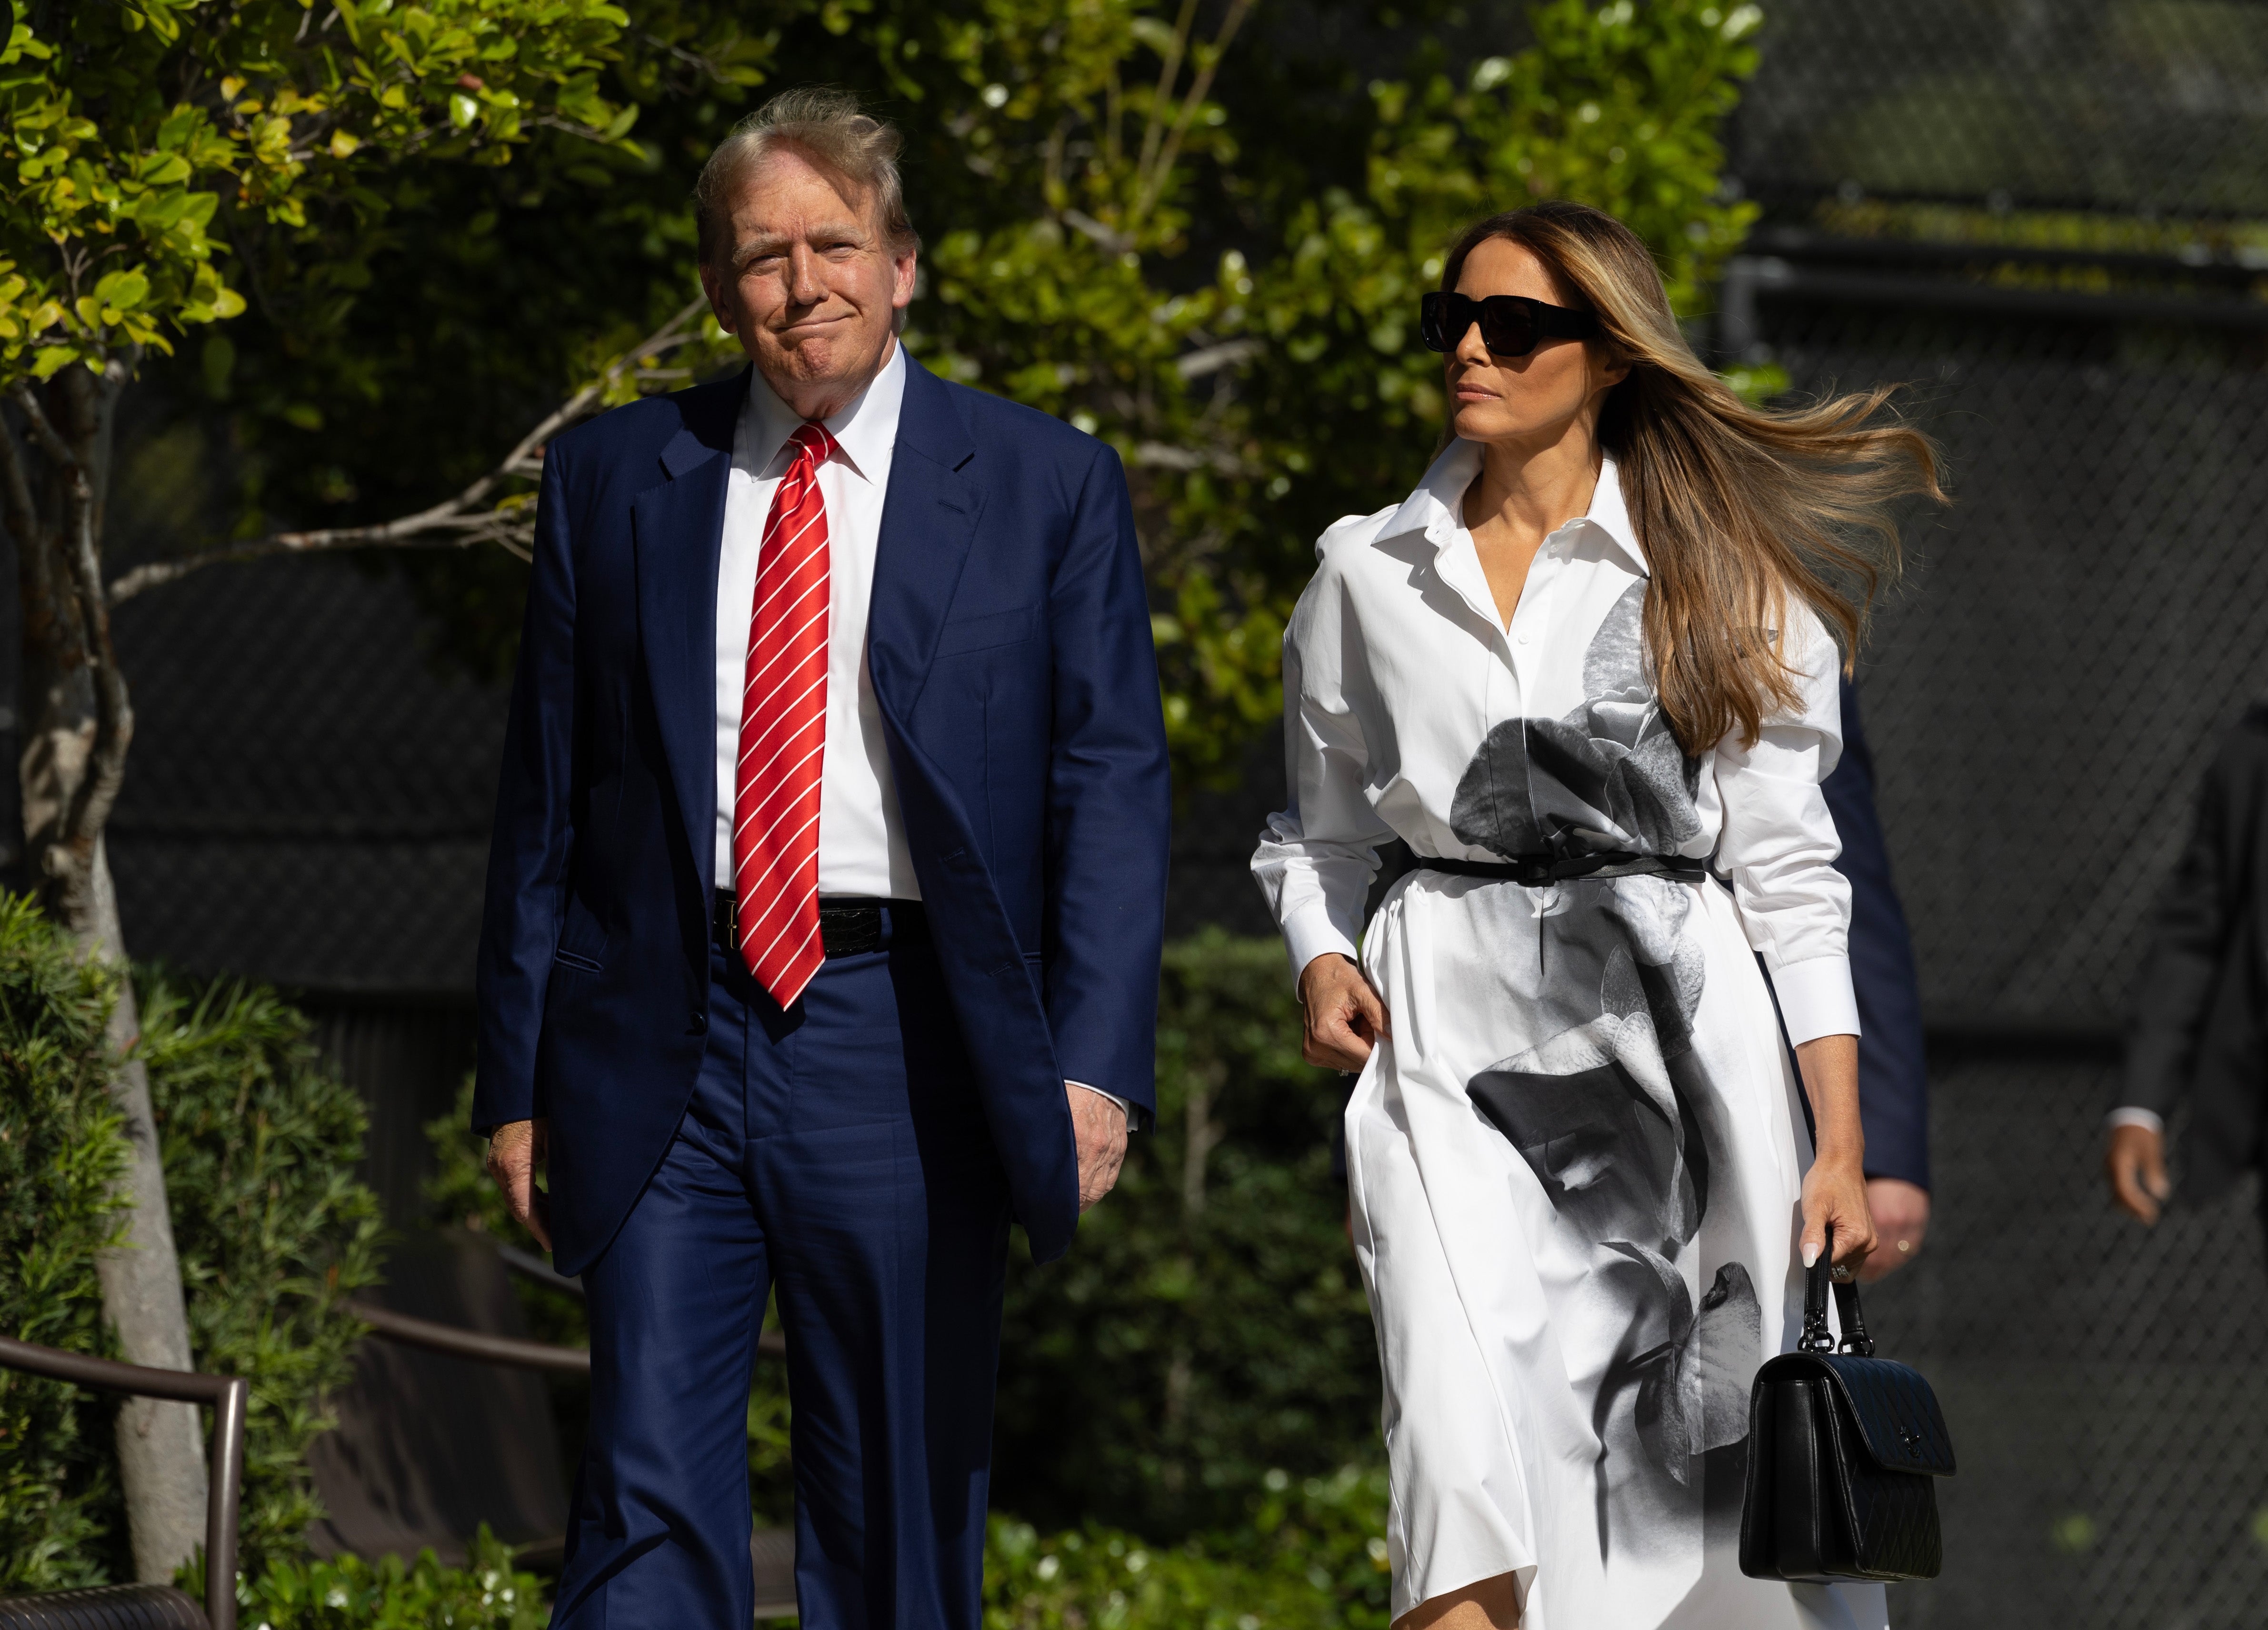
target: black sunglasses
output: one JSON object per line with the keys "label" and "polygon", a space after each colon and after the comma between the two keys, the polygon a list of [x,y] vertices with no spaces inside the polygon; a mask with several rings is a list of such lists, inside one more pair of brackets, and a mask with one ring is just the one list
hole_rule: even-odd
{"label": "black sunglasses", "polygon": [[1548,304],[1528,297],[1501,295],[1476,298],[1454,292],[1427,292],[1421,297],[1421,332],[1425,342],[1433,352],[1452,352],[1475,323],[1479,323],[1485,349],[1495,357],[1515,358],[1528,355],[1546,338],[1583,339],[1594,336],[1599,331],[1595,313]]}

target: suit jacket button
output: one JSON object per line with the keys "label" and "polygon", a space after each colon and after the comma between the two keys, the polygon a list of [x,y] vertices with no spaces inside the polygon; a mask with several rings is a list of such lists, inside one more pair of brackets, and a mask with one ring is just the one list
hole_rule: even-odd
{"label": "suit jacket button", "polygon": [[689,1021],[691,1032],[696,1034],[705,1033],[708,1021],[706,1013],[697,1010],[691,1012]]}

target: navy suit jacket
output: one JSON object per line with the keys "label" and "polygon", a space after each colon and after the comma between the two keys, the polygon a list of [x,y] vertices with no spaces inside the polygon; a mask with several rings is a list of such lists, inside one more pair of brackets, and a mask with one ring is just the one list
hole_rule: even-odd
{"label": "navy suit jacket", "polygon": [[1897,1178],[1929,1188],[1927,1078],[1918,982],[1907,922],[1895,889],[1875,801],[1874,766],[1859,719],[1856,691],[1846,677],[1841,686],[1844,753],[1822,788],[1844,846],[1836,865],[1850,882],[1852,897],[1849,950],[1860,1021],[1859,1064],[1861,1109],[1867,1176]]}
{"label": "navy suit jacket", "polygon": [[[1078,1218],[1078,1179],[1066,1076],[1153,1108],[1154,1027],[1170,814],[1167,758],[1145,591],[1123,471],[1113,449],[1045,415],[938,378],[910,358],[875,563],[867,650],[902,811],[934,944],[1015,1208],[1041,1260],[1066,1250]],[[668,1147],[693,1088],[708,1022],[715,786],[714,613],[731,445],[752,372],[617,409],[553,441],[541,475],[533,574],[504,750],[479,956],[479,1046],[475,1127],[548,1116],[554,1256],[562,1272],[578,1274],[603,1251]]]}

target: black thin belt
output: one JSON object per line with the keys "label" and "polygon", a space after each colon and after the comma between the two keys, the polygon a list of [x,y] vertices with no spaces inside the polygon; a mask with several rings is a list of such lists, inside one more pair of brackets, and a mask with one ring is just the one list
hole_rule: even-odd
{"label": "black thin belt", "polygon": [[[869,953],[886,948],[886,912],[888,941],[899,941],[909,936],[926,938],[926,918],[921,901],[873,898],[824,896],[819,901],[820,929],[824,955],[832,958]],[[731,891],[718,890],[713,893],[712,934],[718,946],[729,951],[735,948],[736,901]]]}
{"label": "black thin belt", "polygon": [[1533,886],[1589,877],[1611,877],[1637,875],[1662,875],[1698,880],[1710,875],[1706,861],[1681,855],[1643,855],[1619,851],[1599,851],[1570,855],[1519,855],[1504,862],[1480,862],[1424,855],[1415,857],[1418,868],[1461,876],[1509,881]]}

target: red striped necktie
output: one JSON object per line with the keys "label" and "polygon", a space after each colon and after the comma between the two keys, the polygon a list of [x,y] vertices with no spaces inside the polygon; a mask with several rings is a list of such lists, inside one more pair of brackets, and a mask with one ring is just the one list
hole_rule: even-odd
{"label": "red striped necktie", "polygon": [[817,470],[837,445],[821,422],[806,422],[792,436],[793,460],[775,493],[760,550],[742,701],[733,849],[740,953],[755,980],[784,1010],[794,1003],[824,961],[818,913],[817,869],[827,699],[829,592],[828,527]]}

